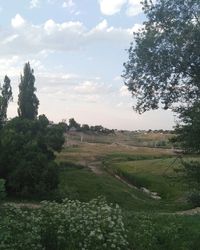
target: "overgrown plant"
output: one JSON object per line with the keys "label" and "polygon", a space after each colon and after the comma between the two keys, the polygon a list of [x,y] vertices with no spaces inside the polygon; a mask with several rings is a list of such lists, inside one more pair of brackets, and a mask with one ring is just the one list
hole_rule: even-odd
{"label": "overgrown plant", "polygon": [[0,215],[0,249],[3,250],[26,250],[30,249],[37,250],[84,250],[82,249],[89,250],[125,250],[129,249],[125,230],[122,218],[121,210],[118,206],[110,205],[102,198],[98,198],[86,203],[82,203],[78,201],[73,201],[66,199],[61,204],[46,201],[41,203],[41,207],[27,212],[23,210],[12,207],[7,210],[2,219]]}
{"label": "overgrown plant", "polygon": [[194,161],[184,161],[182,165],[183,167],[180,169],[179,170],[185,179],[188,184],[189,188],[190,188],[190,192],[188,196],[188,200],[195,206],[200,206],[200,162],[198,161]]}
{"label": "overgrown plant", "polygon": [[0,203],[2,201],[6,194],[5,191],[5,180],[1,179],[0,180]]}

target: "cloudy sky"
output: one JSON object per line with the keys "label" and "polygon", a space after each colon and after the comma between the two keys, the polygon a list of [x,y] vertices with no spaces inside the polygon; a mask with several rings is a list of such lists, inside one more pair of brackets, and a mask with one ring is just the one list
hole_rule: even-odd
{"label": "cloudy sky", "polygon": [[140,0],[17,0],[0,0],[0,77],[1,83],[5,74],[11,78],[14,95],[14,99],[9,108],[9,118],[17,115],[17,100],[19,80],[25,62],[30,61],[31,65],[34,70],[36,79],[37,95],[40,101],[39,114],[45,113],[51,121],[59,121],[73,117],[80,123],[87,123],[91,125],[100,124],[108,128],[127,129],[131,130],[138,129],[171,129],[175,119],[169,111],[154,111],[139,115],[131,109],[134,101],[124,85],[120,76],[123,70],[123,64],[128,58],[126,50],[133,39],[133,31],[137,31],[141,26],[144,19],[141,8]]}

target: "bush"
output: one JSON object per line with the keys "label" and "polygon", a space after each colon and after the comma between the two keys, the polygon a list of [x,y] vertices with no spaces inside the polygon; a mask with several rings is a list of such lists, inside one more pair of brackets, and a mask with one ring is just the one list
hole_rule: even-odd
{"label": "bush", "polygon": [[200,206],[200,162],[198,161],[187,161],[183,162],[183,169],[177,170],[180,171],[183,175],[183,176],[188,184],[191,191],[188,197],[188,201],[192,203],[195,206]]}
{"label": "bush", "polygon": [[3,250],[43,250],[41,243],[40,227],[38,225],[40,221],[40,217],[39,219],[34,212],[28,212],[13,206],[8,206],[3,214],[1,211],[0,220],[0,249]]}
{"label": "bush", "polygon": [[50,125],[48,119],[41,115],[38,120],[31,120],[16,118],[13,119],[6,124],[1,132],[0,143],[1,147],[0,156],[0,176],[6,180],[6,190],[9,194],[24,197],[39,197],[43,198],[57,188],[58,182],[58,167],[55,161],[55,156],[54,151],[60,151],[64,142],[63,129],[56,125]]}
{"label": "bush", "polygon": [[177,220],[175,216],[170,217],[166,215],[164,220],[160,217],[155,216],[152,214],[144,214],[140,213],[142,214],[132,216],[127,223],[129,230],[129,237],[132,241],[130,242],[134,249],[141,250],[158,250],[163,249],[167,250],[188,249],[183,247],[184,246],[179,243],[183,241],[182,237],[183,229]]}
{"label": "bush", "polygon": [[0,201],[4,199],[3,198],[5,197],[5,180],[1,179],[0,180]]}
{"label": "bush", "polygon": [[51,250],[104,250],[102,249],[109,250],[113,249],[120,250],[128,250],[128,245],[120,208],[118,206],[108,205],[103,198],[98,198],[87,203],[83,203],[78,201],[73,201],[66,199],[60,204],[53,202],[42,202],[40,208],[28,212],[15,208],[8,209],[3,217],[0,216],[0,249],[4,250],[25,250],[31,249],[38,250],[42,249]]}
{"label": "bush", "polygon": [[200,206],[200,191],[195,190],[189,194],[188,197],[188,201],[192,203],[193,206],[198,207]]}

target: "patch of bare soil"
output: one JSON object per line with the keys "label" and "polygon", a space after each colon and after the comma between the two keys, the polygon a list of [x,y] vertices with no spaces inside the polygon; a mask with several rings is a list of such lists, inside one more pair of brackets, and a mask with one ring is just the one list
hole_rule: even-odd
{"label": "patch of bare soil", "polygon": [[2,205],[7,206],[13,206],[19,208],[31,208],[32,209],[39,208],[42,206],[40,204],[28,203],[19,203],[11,202],[7,202]]}
{"label": "patch of bare soil", "polygon": [[123,178],[120,176],[115,174],[114,177],[122,182],[131,188],[137,189],[138,190],[146,194],[152,198],[153,199],[160,200],[161,198],[156,192],[152,192],[146,188],[143,187],[139,188],[133,185],[128,182]]}
{"label": "patch of bare soil", "polygon": [[181,215],[191,215],[200,214],[200,207],[197,207],[189,210],[176,212],[176,214]]}

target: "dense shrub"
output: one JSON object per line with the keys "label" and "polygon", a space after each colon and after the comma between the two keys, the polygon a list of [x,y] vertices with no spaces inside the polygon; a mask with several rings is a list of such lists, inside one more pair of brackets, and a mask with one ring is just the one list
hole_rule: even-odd
{"label": "dense shrub", "polygon": [[120,208],[118,206],[108,205],[103,198],[99,198],[86,203],[82,203],[78,201],[71,201],[67,199],[60,204],[53,202],[42,202],[41,207],[27,212],[13,207],[9,208],[2,217],[2,219],[0,214],[0,249],[5,250],[24,250],[29,249],[38,250],[42,249],[49,250],[84,250],[107,250],[115,249],[117,250],[128,249],[128,245]]}
{"label": "dense shrub", "polygon": [[1,179],[0,180],[0,201],[1,203],[1,199],[2,201],[5,196],[5,180]]}
{"label": "dense shrub", "polygon": [[1,210],[0,221],[0,249],[3,250],[42,250],[40,231],[40,227],[38,226],[40,222],[40,218],[38,218],[34,212],[30,212],[20,209],[16,207],[8,206],[3,214]]}
{"label": "dense shrub", "polygon": [[188,250],[193,248],[184,247],[185,243],[181,244],[179,242],[183,242],[183,238],[184,229],[182,225],[177,221],[177,217],[172,215],[168,216],[166,213],[164,220],[163,217],[151,214],[144,214],[140,213],[142,214],[137,214],[131,217],[127,223],[126,223],[129,230],[129,239],[131,239],[130,243],[134,249],[141,250],[159,250],[163,249],[168,250],[177,250],[179,249],[184,250]]}
{"label": "dense shrub", "polygon": [[192,205],[196,207],[200,207],[200,191],[195,190],[189,194],[188,196],[188,200],[191,204],[192,202]]}
{"label": "dense shrub", "polygon": [[55,125],[50,125],[48,120],[45,116],[41,116],[36,120],[31,120],[18,118],[14,118],[6,124],[1,132],[0,143],[1,148],[0,155],[0,176],[6,180],[6,189],[9,194],[19,195],[25,197],[31,196],[44,197],[57,187],[58,183],[58,167],[54,160],[55,158],[54,151],[59,151],[62,147],[64,140],[62,128]]}
{"label": "dense shrub", "polygon": [[184,178],[190,189],[190,192],[188,196],[188,201],[192,203],[194,207],[195,206],[200,206],[200,162],[196,160],[192,160],[194,161],[185,161],[182,163],[182,167],[178,169],[176,169],[176,171],[181,173],[182,177]]}

